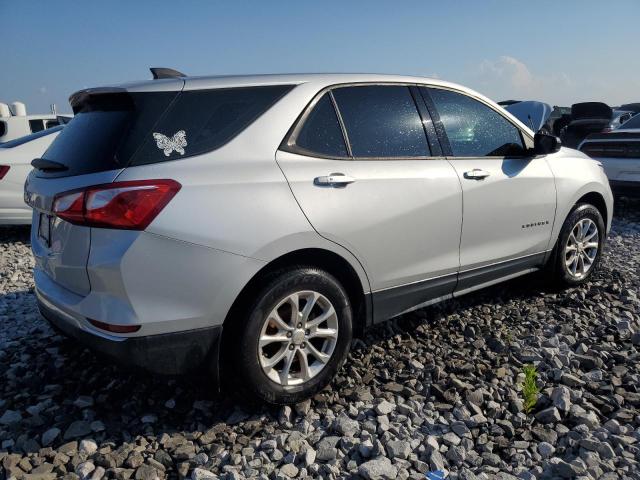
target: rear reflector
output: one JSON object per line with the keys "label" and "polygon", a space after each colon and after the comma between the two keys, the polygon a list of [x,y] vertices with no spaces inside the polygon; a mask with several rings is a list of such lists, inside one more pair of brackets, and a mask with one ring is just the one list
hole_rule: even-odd
{"label": "rear reflector", "polygon": [[132,333],[136,332],[141,329],[140,325],[115,325],[109,324],[102,322],[96,320],[88,319],[91,324],[97,328],[106,331],[113,333]]}
{"label": "rear reflector", "polygon": [[182,187],[175,180],[163,179],[159,180],[125,181],[89,187],[60,194],[55,198],[53,205],[53,213],[60,218],[74,224],[102,228],[137,230],[144,230]]}
{"label": "rear reflector", "polygon": [[10,169],[10,166],[2,165],[0,165],[0,180],[3,179],[6,174]]}

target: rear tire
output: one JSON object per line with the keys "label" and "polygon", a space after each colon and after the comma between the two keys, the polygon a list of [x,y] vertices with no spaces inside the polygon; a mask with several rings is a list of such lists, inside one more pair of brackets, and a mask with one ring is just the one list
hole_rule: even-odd
{"label": "rear tire", "polygon": [[235,387],[249,399],[275,404],[294,404],[314,395],[328,384],[342,365],[350,347],[352,336],[352,308],[345,290],[335,278],[325,271],[310,267],[299,267],[274,274],[256,296],[253,304],[249,306],[242,318],[237,318],[233,336],[234,348],[229,351],[231,359],[228,364],[233,370]]}
{"label": "rear tire", "polygon": [[597,208],[590,204],[579,204],[574,208],[565,221],[562,228],[552,256],[550,260],[549,268],[554,280],[562,286],[576,286],[585,283],[597,268],[600,260],[605,238],[605,225],[601,214]]}

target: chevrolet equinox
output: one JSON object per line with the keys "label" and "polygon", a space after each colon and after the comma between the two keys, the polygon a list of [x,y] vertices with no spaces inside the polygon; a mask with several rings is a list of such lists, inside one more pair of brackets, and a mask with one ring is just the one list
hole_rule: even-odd
{"label": "chevrolet equinox", "polygon": [[534,132],[489,99],[460,85],[426,78],[360,74],[327,74],[191,77],[169,69],[152,69],[155,80],[79,91],[70,97],[75,116],[40,159],[25,184],[25,200],[33,209],[31,242],[36,263],[34,273],[39,310],[57,329],[100,352],[129,365],[173,375],[205,365],[216,385],[221,374],[252,399],[279,404],[298,402],[325,387],[346,359],[353,335],[374,323],[543,268],[558,283],[571,286],[585,282],[596,269],[611,222],[613,201],[608,181],[599,163],[574,150],[563,148],[554,136]]}

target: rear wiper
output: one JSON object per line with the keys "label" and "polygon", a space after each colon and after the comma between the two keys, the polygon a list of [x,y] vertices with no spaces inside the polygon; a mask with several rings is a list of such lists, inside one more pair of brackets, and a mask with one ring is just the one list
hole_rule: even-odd
{"label": "rear wiper", "polygon": [[41,171],[62,171],[69,170],[67,166],[59,162],[48,160],[41,158],[37,158],[31,161],[31,165],[35,168]]}

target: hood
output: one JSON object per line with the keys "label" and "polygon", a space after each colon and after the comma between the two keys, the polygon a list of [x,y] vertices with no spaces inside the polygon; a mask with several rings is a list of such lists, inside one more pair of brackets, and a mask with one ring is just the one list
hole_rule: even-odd
{"label": "hood", "polygon": [[536,101],[523,101],[506,106],[505,109],[534,131],[537,132],[544,126],[552,112],[552,107],[548,104]]}

